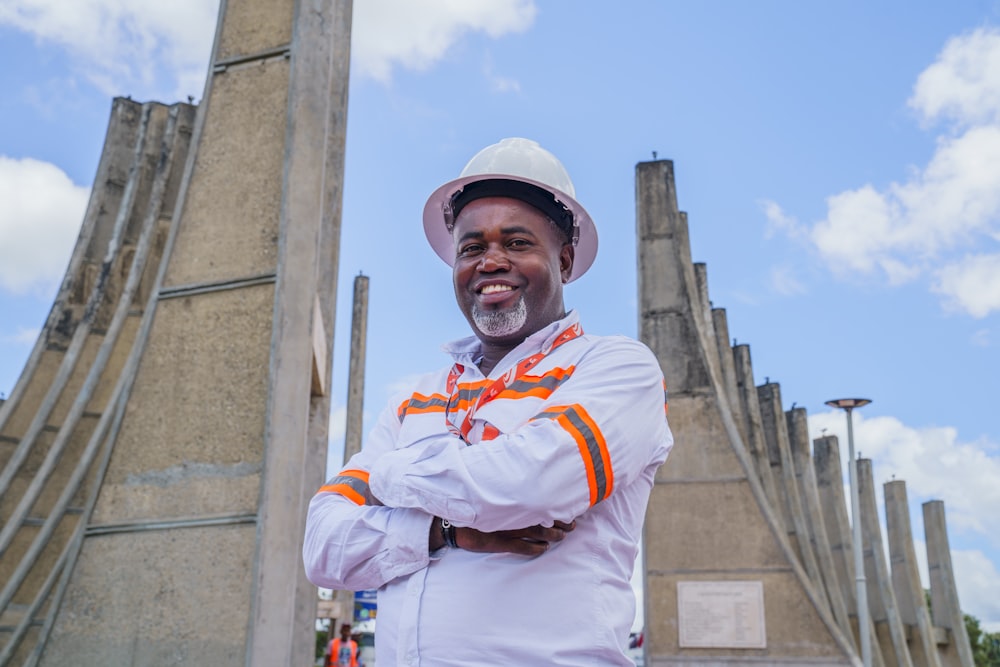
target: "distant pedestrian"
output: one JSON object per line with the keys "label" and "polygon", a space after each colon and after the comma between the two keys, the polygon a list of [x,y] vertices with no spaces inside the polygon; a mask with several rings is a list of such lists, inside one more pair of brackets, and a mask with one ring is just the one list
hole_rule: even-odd
{"label": "distant pedestrian", "polygon": [[356,641],[351,638],[351,625],[348,623],[343,623],[340,629],[340,636],[331,640],[328,649],[326,667],[359,667],[358,662],[358,646]]}

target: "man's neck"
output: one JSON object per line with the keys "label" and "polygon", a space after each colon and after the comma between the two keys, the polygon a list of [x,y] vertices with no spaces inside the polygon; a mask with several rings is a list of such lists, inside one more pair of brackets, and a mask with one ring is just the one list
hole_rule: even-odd
{"label": "man's neck", "polygon": [[496,366],[508,353],[519,345],[523,340],[512,346],[495,346],[489,345],[484,342],[482,348],[483,354],[478,364],[480,371],[487,377]]}
{"label": "man's neck", "polygon": [[482,356],[477,365],[484,376],[488,376],[493,369],[513,350],[523,343],[526,339],[534,335],[538,332],[548,327],[553,323],[565,318],[567,314],[563,313],[561,317],[528,334],[514,342],[496,343],[480,338]]}

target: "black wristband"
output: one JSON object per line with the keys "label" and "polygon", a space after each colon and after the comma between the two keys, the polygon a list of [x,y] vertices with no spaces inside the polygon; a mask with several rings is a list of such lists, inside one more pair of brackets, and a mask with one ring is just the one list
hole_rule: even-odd
{"label": "black wristband", "polygon": [[447,546],[451,548],[458,548],[456,537],[456,529],[448,520],[441,518],[441,525],[442,535]]}

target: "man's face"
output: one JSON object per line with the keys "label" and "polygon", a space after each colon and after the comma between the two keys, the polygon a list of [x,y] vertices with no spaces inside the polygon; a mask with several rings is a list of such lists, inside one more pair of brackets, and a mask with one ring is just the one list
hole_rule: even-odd
{"label": "man's face", "polygon": [[463,208],[456,221],[453,232],[456,256],[453,272],[454,286],[458,305],[480,339],[493,344],[512,346],[564,315],[562,288],[572,269],[573,249],[556,227],[537,209],[519,200],[505,197],[489,197],[473,201]]}

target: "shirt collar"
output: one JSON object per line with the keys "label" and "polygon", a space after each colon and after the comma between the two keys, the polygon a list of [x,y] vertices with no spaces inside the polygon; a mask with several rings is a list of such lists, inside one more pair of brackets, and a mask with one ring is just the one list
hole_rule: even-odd
{"label": "shirt collar", "polygon": [[[518,360],[540,351],[546,354],[558,336],[565,330],[579,322],[579,315],[575,309],[569,311],[565,317],[552,323],[530,335],[515,348],[498,363],[496,369],[504,368],[510,365],[508,359]],[[441,347],[445,352],[452,356],[455,362],[466,365],[473,365],[482,355],[481,343],[477,337],[469,336],[445,344]]]}

